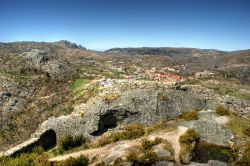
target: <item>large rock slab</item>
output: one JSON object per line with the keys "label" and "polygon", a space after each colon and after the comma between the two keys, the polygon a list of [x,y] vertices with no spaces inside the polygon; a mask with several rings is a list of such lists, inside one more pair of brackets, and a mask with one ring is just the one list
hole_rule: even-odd
{"label": "large rock slab", "polygon": [[224,128],[224,123],[228,122],[227,121],[226,118],[221,117],[216,114],[215,112],[211,111],[203,111],[199,113],[199,120],[197,120],[181,122],[180,125],[190,128],[192,128],[197,131],[200,135],[201,137],[201,141],[205,141],[209,143],[215,144],[223,146],[230,146],[231,141],[232,137],[230,130],[225,127]]}

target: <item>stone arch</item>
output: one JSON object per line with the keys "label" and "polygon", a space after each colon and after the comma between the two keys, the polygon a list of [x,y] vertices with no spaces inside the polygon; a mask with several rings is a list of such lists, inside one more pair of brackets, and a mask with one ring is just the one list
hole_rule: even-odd
{"label": "stone arch", "polygon": [[41,135],[37,143],[37,147],[38,146],[44,147],[42,148],[46,151],[49,150],[53,148],[57,145],[57,139],[56,132],[54,130],[50,129],[48,130],[41,134]]}
{"label": "stone arch", "polygon": [[47,151],[57,146],[57,141],[56,132],[54,130],[50,129],[44,132],[35,140],[18,149],[13,152],[10,156],[14,157],[18,156],[23,153],[25,153],[32,152],[34,148],[38,147],[42,147],[45,151]]}

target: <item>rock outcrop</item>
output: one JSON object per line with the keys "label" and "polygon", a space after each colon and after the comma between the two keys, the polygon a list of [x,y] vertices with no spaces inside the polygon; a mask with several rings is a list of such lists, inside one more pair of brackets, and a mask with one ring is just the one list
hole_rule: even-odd
{"label": "rock outcrop", "polygon": [[250,116],[250,103],[247,101],[238,99],[232,96],[227,95],[223,96],[220,95],[214,92],[213,90],[209,89],[206,88],[199,85],[187,85],[189,86],[184,86],[180,88],[198,94],[203,95],[207,100],[215,103],[224,105],[232,111],[235,112],[240,115],[245,117]]}
{"label": "rock outcrop", "polygon": [[[163,91],[159,90],[150,90],[142,89],[140,90],[134,90],[126,92],[120,97],[115,100],[109,104],[102,100],[95,101],[94,107],[93,107],[85,112],[81,110],[75,111],[71,115],[54,118],[52,117],[40,125],[39,129],[33,134],[32,138],[39,138],[41,134],[49,130],[55,131],[57,139],[70,135],[75,136],[84,134],[85,136],[90,137],[97,136],[112,128],[118,127],[121,125],[129,123],[141,123],[147,125],[158,123],[159,121],[164,119],[169,120],[173,119],[177,117],[183,112],[187,111],[191,111],[196,108],[201,109],[207,107],[206,100],[196,95],[186,92],[182,92],[174,90]],[[163,94],[164,96],[158,97]]]}
{"label": "rock outcrop", "polygon": [[223,146],[227,146],[230,147],[232,142],[231,141],[233,137],[233,136],[230,131],[230,130],[223,126],[228,122],[228,118],[226,117],[222,117],[217,115],[214,111],[209,110],[207,111],[203,111],[199,112],[199,119],[197,120],[181,122],[180,125],[190,128],[192,128],[199,133],[201,137],[200,141],[204,141],[210,143]]}
{"label": "rock outcrop", "polygon": [[86,50],[86,48],[80,45],[75,44],[77,43],[72,43],[66,40],[60,40],[62,41],[54,42],[54,43],[59,45],[69,47],[67,48],[79,49]]}

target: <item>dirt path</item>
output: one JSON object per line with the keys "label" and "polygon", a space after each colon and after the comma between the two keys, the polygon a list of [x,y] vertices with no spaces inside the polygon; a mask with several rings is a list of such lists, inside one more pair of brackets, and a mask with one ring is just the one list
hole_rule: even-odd
{"label": "dirt path", "polygon": [[171,131],[163,131],[151,134],[151,135],[145,137],[133,140],[128,140],[116,142],[116,143],[105,146],[101,148],[92,149],[84,150],[72,153],[50,158],[49,161],[60,161],[65,160],[71,157],[76,158],[82,155],[87,156],[90,160],[94,158],[99,159],[96,162],[91,164],[92,165],[96,164],[98,162],[109,159],[112,160],[112,158],[125,157],[131,149],[136,146],[140,146],[141,144],[141,139],[146,138],[150,140],[154,140],[156,137],[169,141],[172,145],[175,151],[175,160],[176,162],[180,162],[179,155],[180,150],[179,137],[186,132],[187,128],[185,127],[179,126],[177,130]]}

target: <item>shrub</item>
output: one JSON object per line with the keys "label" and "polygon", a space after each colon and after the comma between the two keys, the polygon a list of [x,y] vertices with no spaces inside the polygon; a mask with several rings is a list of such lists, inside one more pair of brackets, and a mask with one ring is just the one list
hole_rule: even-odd
{"label": "shrub", "polygon": [[221,116],[226,116],[230,115],[230,111],[228,109],[221,105],[222,106],[218,106],[216,110],[216,113]]}
{"label": "shrub", "polygon": [[151,150],[153,146],[154,146],[161,143],[162,139],[158,138],[154,139],[156,140],[150,141],[152,140],[143,139],[141,145],[142,143],[142,150],[145,151]]}
{"label": "shrub", "polygon": [[56,163],[55,165],[58,166],[86,166],[88,165],[89,159],[86,157],[82,155],[80,157],[76,158],[71,157],[68,159],[64,161]]}
{"label": "shrub", "polygon": [[151,165],[156,162],[160,160],[157,156],[157,154],[151,150],[150,150],[146,152],[142,155],[137,155],[139,154],[134,151],[130,151],[127,157],[127,161],[132,162],[134,166],[150,165]]}
{"label": "shrub", "polygon": [[163,140],[159,138],[155,138],[155,140],[151,140],[143,139],[141,143],[141,148],[139,150],[135,151],[135,149],[129,152],[129,155],[127,157],[127,161],[132,162],[134,163],[132,164],[136,166],[143,165],[151,165],[156,162],[164,159],[158,157],[156,153],[152,150],[152,147],[161,143]]}
{"label": "shrub", "polygon": [[63,138],[59,141],[59,143],[63,150],[68,150],[73,148],[76,147],[80,146],[86,142],[85,138],[81,135],[79,136],[74,137],[70,136],[67,136]]}
{"label": "shrub", "polygon": [[144,135],[145,133],[144,127],[142,125],[138,124],[132,124],[134,125],[129,125],[125,126],[125,130],[123,134],[125,135],[126,139],[133,139],[138,138]]}
{"label": "shrub", "polygon": [[180,119],[191,120],[198,120],[198,114],[196,110],[192,110],[194,111],[186,112],[182,113],[179,117]]}

